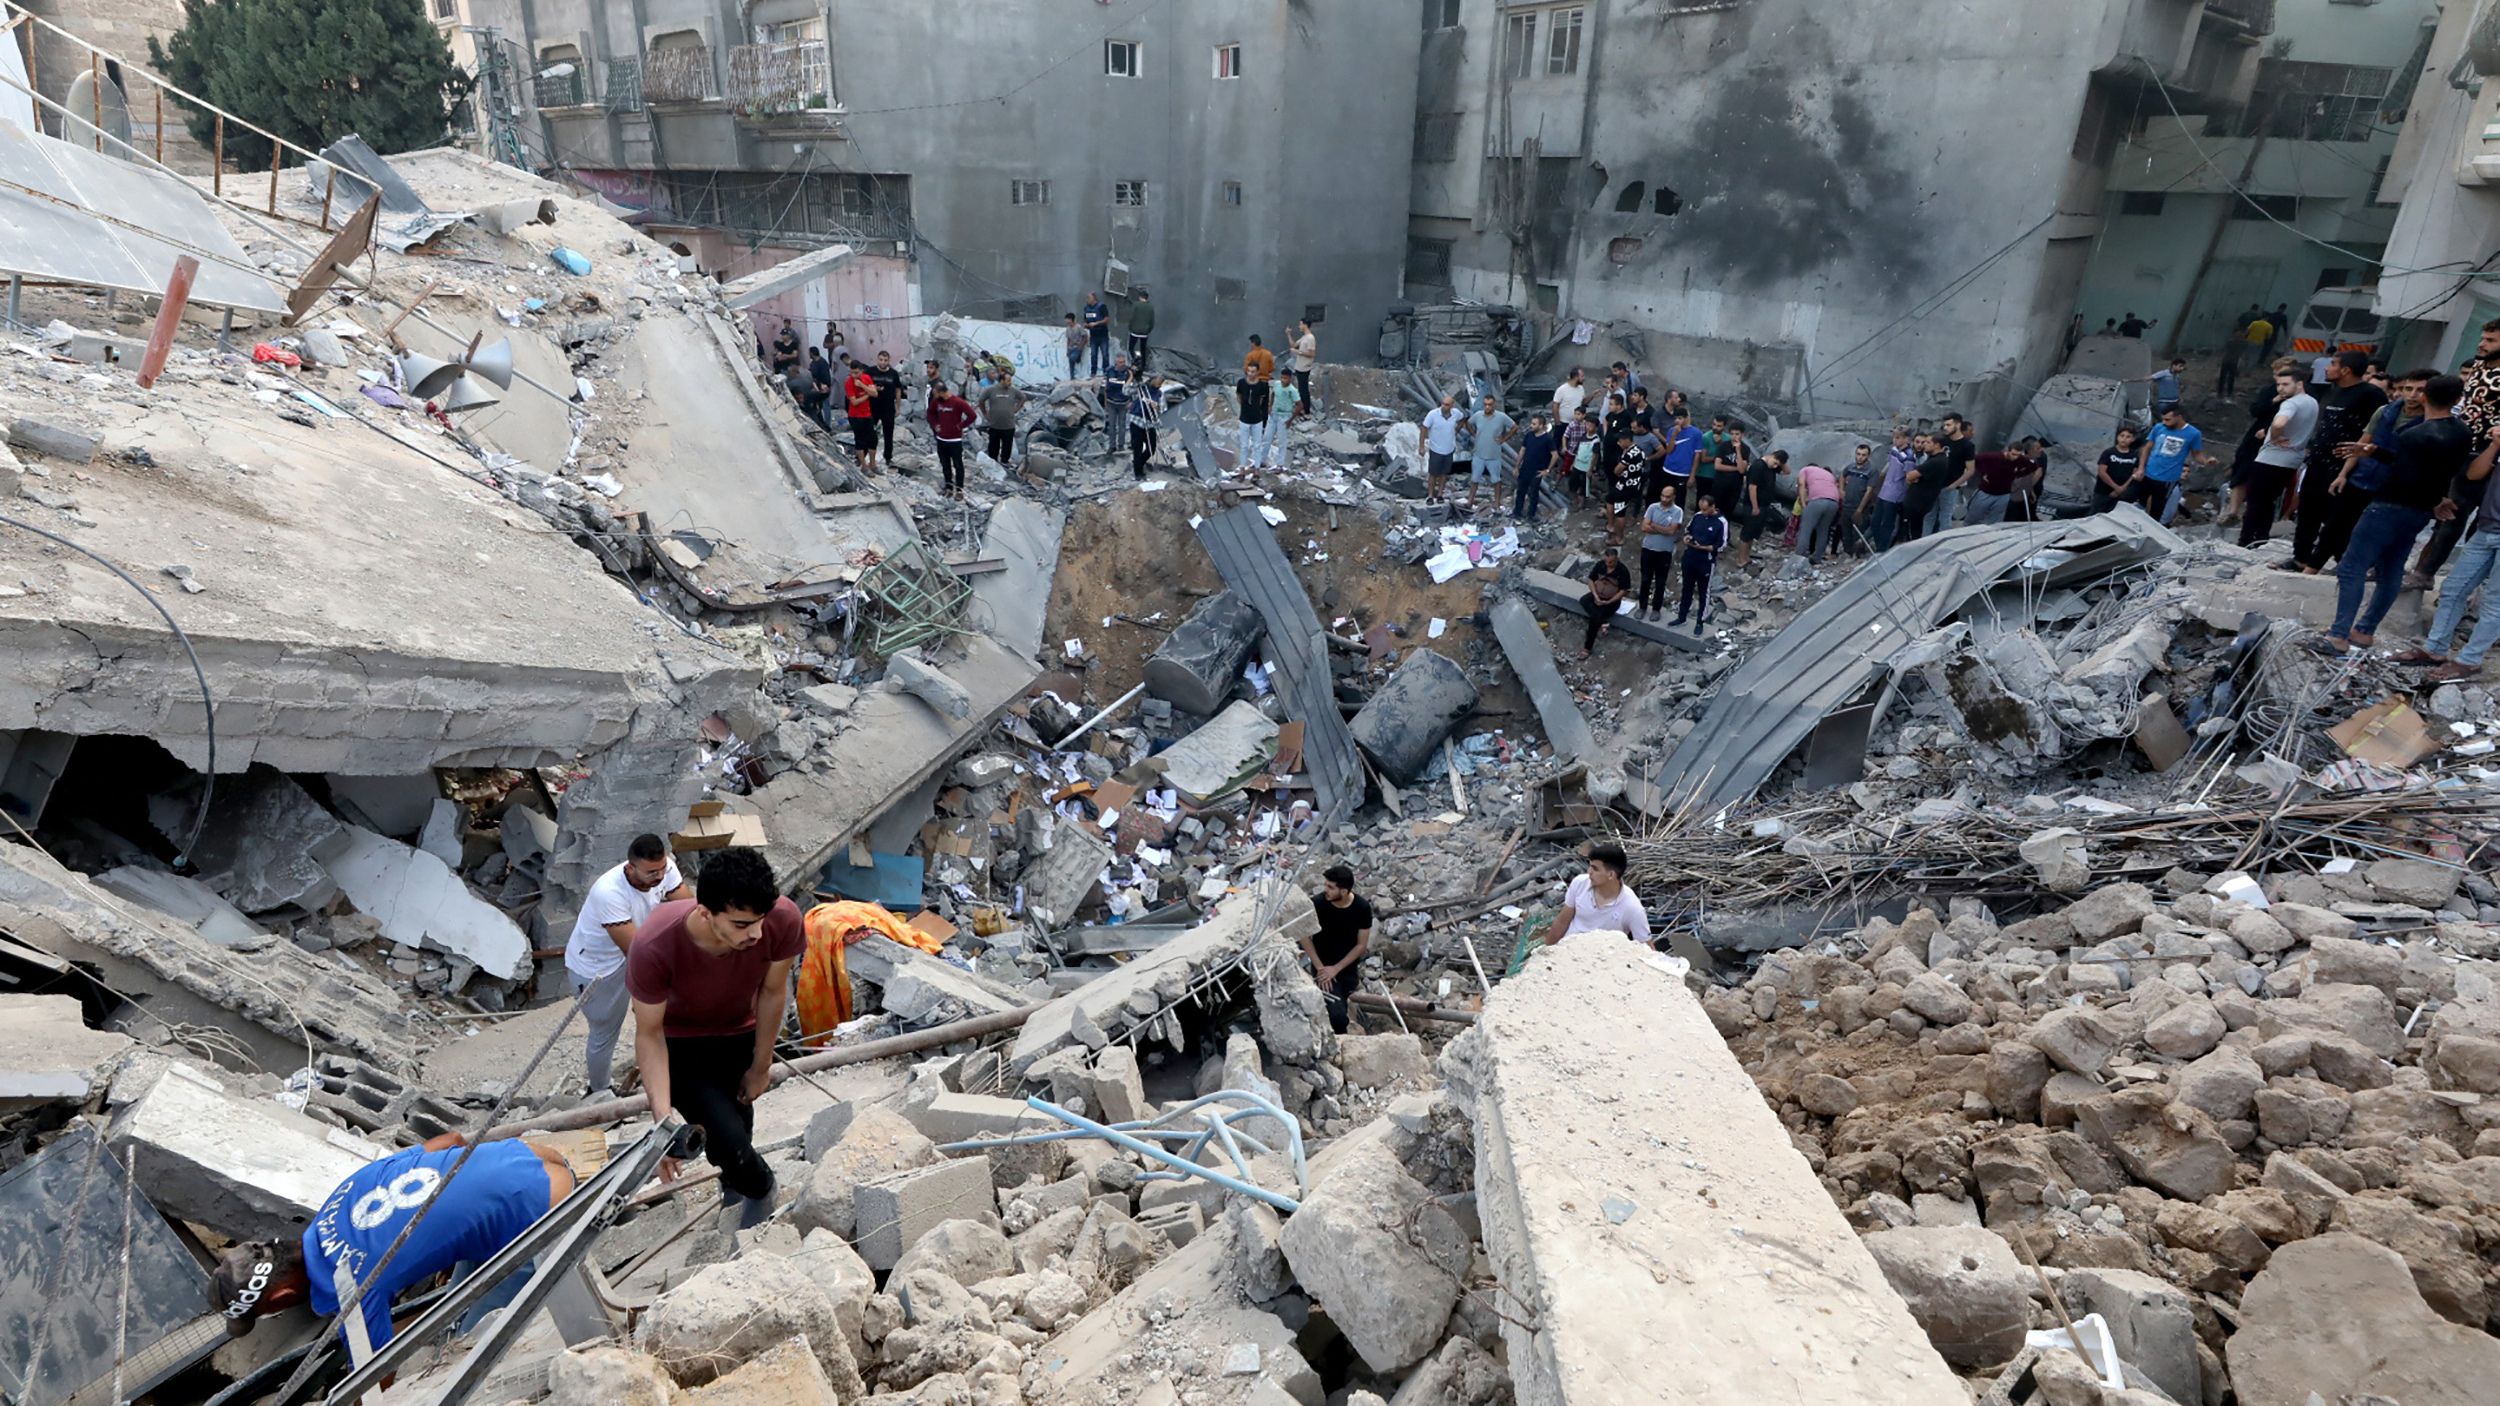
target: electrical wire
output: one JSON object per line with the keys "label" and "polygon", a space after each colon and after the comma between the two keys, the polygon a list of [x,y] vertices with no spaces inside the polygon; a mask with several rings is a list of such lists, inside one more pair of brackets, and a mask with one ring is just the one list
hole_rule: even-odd
{"label": "electrical wire", "polygon": [[1928,317],[1965,289],[1983,273],[2056,218],[2058,212],[2053,208],[2049,213],[1933,292],[1913,303],[1909,309],[1825,363],[1824,369],[1801,389],[1801,393],[1823,384],[1836,374],[1840,367],[1863,351],[1868,350],[1908,323]]}
{"label": "electrical wire", "polygon": [[203,722],[206,738],[205,788],[183,847],[186,859],[195,851],[215,795],[216,751],[213,697],[203,668],[186,633],[157,596],[115,563],[70,539],[10,516],[0,516],[0,524],[29,532],[80,553],[107,569],[147,600],[165,622],[183,648],[194,671],[203,704]]}
{"label": "electrical wire", "polygon": [[[2262,218],[2290,232],[2305,241],[2361,263],[2376,265],[2382,274],[2437,274],[2447,271],[2443,268],[2393,267],[2303,230],[2266,209],[2259,198],[2252,195],[2235,181],[2224,180],[2224,189],[2256,211]],[[2140,54],[2130,55],[2142,64],[2179,128],[2180,133],[2205,166],[2214,166],[2214,157],[2202,146],[2153,65]]]}

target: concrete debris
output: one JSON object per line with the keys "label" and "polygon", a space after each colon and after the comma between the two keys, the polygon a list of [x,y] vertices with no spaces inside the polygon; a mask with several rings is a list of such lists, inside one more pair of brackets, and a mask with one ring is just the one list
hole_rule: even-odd
{"label": "concrete debris", "polygon": [[125,865],[93,875],[94,885],[192,925],[209,941],[223,947],[256,950],[271,943],[271,936],[210,886],[198,880],[136,865]]}
{"label": "concrete debris", "polygon": [[1360,1150],[1339,1164],[1283,1226],[1282,1252],[1298,1280],[1322,1303],[1358,1353],[1377,1372],[1400,1371],[1424,1357],[1438,1343],[1461,1286],[1455,1271],[1434,1261],[1402,1232],[1428,1196],[1385,1148]]}
{"label": "concrete debris", "polygon": [[968,691],[938,667],[922,659],[915,651],[905,649],[888,658],[888,680],[903,692],[911,693],[946,717],[960,720],[970,716],[973,699]]}
{"label": "concrete debris", "polygon": [[654,1304],[639,1331],[636,1343],[682,1386],[698,1386],[726,1376],[791,1341],[804,1337],[820,1370],[842,1402],[856,1402],[865,1396],[831,1300],[814,1280],[785,1258],[752,1255],[705,1267]]}
{"label": "concrete debris", "polygon": [[288,776],[269,766],[257,766],[240,778],[220,781],[204,824],[198,821],[198,789],[150,798],[150,820],[169,841],[189,845],[193,825],[199,824],[199,838],[189,857],[202,879],[245,913],[266,912],[291,905],[306,910],[318,910],[339,892],[336,884],[315,855],[321,846],[335,842],[345,829]]}
{"label": "concrete debris", "polygon": [[220,1081],[190,1065],[175,1063],[114,1117],[108,1129],[108,1144],[131,1168],[137,1185],[159,1209],[237,1240],[293,1237],[309,1224],[336,1185],[357,1168],[391,1150],[320,1123],[265,1099],[237,1098]]}
{"label": "concrete debris", "polygon": [[474,896],[456,873],[436,855],[354,827],[343,827],[315,851],[323,868],[356,906],[379,920],[383,937],[410,946],[420,946],[467,960],[489,975],[517,980],[530,970],[532,945],[527,935],[498,908]]}
{"label": "concrete debris", "polygon": [[80,1002],[72,996],[0,994],[0,1113],[12,1113],[53,1103],[83,1104],[106,1087],[134,1045],[126,1035],[89,1029],[84,1023]]}
{"label": "concrete debris", "polygon": [[2398,1253],[2359,1236],[2334,1232],[2282,1248],[2265,1271],[2250,1281],[2238,1307],[2238,1330],[2229,1338],[2227,1358],[2232,1388],[2247,1406],[2303,1406],[2317,1395],[2337,1401],[2386,1400],[2422,1406],[2462,1406],[2479,1399],[2500,1369],[2500,1341],[2484,1331],[2447,1322],[2424,1303]]}

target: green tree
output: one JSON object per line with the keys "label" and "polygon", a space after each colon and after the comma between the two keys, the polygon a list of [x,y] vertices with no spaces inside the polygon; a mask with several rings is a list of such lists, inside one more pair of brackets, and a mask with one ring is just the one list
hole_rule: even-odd
{"label": "green tree", "polygon": [[[184,22],[165,44],[149,36],[151,63],[174,83],[235,115],[313,151],[352,131],[385,155],[437,145],[450,138],[454,111],[470,90],[472,78],[454,64],[444,37],[424,11],[424,0],[183,0]],[[271,160],[271,142],[228,122],[223,145],[229,162],[243,169],[265,169]],[[186,117],[187,128],[205,149],[217,139],[215,114],[193,108]]]}

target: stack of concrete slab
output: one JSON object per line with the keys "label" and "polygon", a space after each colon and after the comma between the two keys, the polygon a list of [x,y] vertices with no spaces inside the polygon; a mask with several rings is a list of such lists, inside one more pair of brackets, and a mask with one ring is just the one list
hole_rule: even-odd
{"label": "stack of concrete slab", "polygon": [[266,1100],[239,1097],[213,1076],[188,1064],[174,1063],[153,1084],[117,1114],[107,1132],[111,1149],[132,1169],[138,1189],[164,1213],[238,1239],[288,1238],[300,1233],[343,1179],[389,1150]]}
{"label": "stack of concrete slab", "polygon": [[1215,971],[1239,960],[1262,935],[1257,919],[1263,903],[1273,907],[1273,930],[1288,944],[1317,929],[1317,915],[1307,897],[1291,890],[1291,882],[1278,878],[1229,896],[1210,920],[1047,1004],[1024,1023],[1010,1058],[1011,1069],[1020,1074],[1049,1053],[1080,1043],[1095,1047],[1121,1039],[1138,1024],[1155,1016]]}
{"label": "stack of concrete slab", "polygon": [[1966,1406],[1969,1398],[1685,985],[1656,955],[1614,933],[1585,933],[1543,951],[1489,995],[1479,1025],[1444,1057],[1472,1098],[1476,1120],[1476,1182],[1486,1250],[1498,1279],[1509,1362],[1521,1403],[1654,1400],[1669,1381],[1676,1401],[1736,1404],[1783,1400]]}

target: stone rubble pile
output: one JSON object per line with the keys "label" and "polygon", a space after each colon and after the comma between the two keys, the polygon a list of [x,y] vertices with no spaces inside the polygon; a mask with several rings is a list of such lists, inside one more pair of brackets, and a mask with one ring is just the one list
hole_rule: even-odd
{"label": "stone rubble pile", "polygon": [[2005,926],[1973,899],[1765,958],[1741,988],[1713,989],[1704,1005],[1948,1362],[1984,1376],[2038,1373],[2053,1402],[2145,1399],[2065,1381],[2072,1354],[2026,1349],[2026,1333],[2058,1326],[2031,1264],[2043,1266],[2068,1314],[2101,1313],[2135,1374],[2182,1406],[2236,1399],[2252,1406],[2369,1391],[2408,1403],[2471,1400],[2500,1354],[2500,1033],[2500,928],[2485,921],[2491,886],[2446,864],[2390,857],[2336,874],[2269,874],[2255,895],[2218,877],[2174,869],[2160,884],[2107,883],[2061,909]]}

